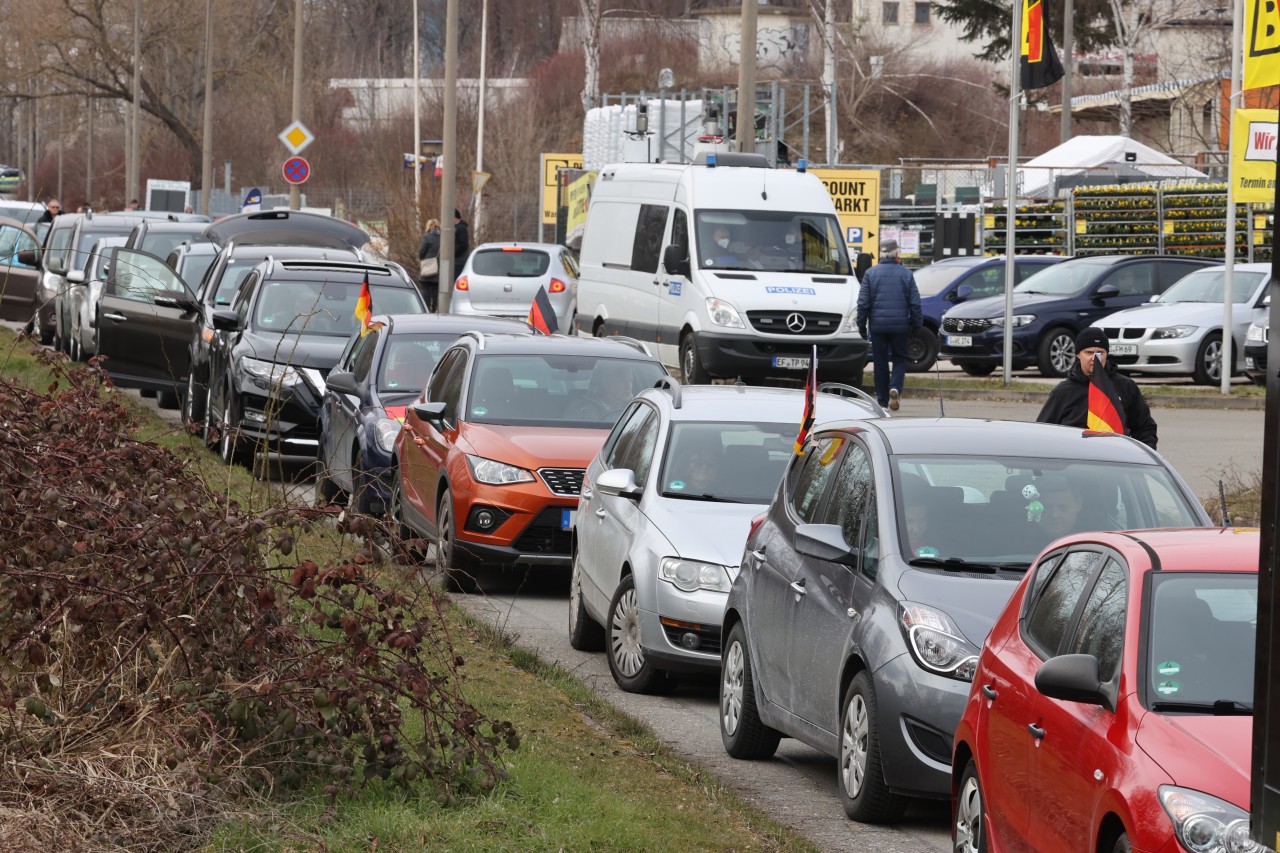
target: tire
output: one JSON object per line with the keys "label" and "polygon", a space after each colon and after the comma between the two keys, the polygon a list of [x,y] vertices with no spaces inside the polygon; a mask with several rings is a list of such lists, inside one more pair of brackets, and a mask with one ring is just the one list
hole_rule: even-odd
{"label": "tire", "polygon": [[186,393],[183,402],[183,419],[188,425],[193,427],[202,422],[203,412],[206,407],[202,406],[197,411],[197,396],[193,373],[189,373]]}
{"label": "tire", "polygon": [[682,337],[680,343],[680,364],[682,377],[681,381],[685,384],[707,384],[713,379],[703,366],[698,352],[694,333],[689,332]]}
{"label": "tire", "polygon": [[671,691],[677,680],[665,670],[659,669],[646,659],[641,641],[640,616],[633,575],[628,574],[622,577],[611,601],[606,620],[607,642],[606,653],[610,670],[617,685],[625,692],[643,694],[660,695]]}
{"label": "tire", "polygon": [[884,780],[881,762],[876,702],[870,674],[865,670],[857,674],[847,689],[841,706],[840,727],[840,751],[838,767],[838,779],[841,800],[847,816],[856,821],[875,824],[891,822],[901,816],[907,804],[905,799],[890,792]]}
{"label": "tire", "polygon": [[162,409],[174,410],[179,408],[181,404],[181,400],[179,395],[176,391],[170,390],[157,391],[156,397],[157,401],[157,406]]}
{"label": "tire", "polygon": [[46,330],[41,324],[38,310],[32,320],[31,325],[32,333],[38,337],[41,345],[46,346],[52,345],[54,336],[54,330],[50,329]]}
{"label": "tire", "polygon": [[450,591],[469,593],[478,591],[474,574],[475,564],[459,551],[457,540],[451,492],[447,488],[439,501],[437,512],[437,537],[435,542],[437,566],[442,574],[445,587]]}
{"label": "tire", "polygon": [[389,521],[396,538],[403,544],[410,559],[415,564],[423,561],[426,555],[423,549],[416,547],[413,543],[419,540],[418,534],[404,521],[403,494],[400,479],[398,474],[393,481],[388,510]]}
{"label": "tire", "polygon": [[1262,374],[1257,374],[1249,377],[1253,385],[1261,387],[1266,387],[1266,376]]}
{"label": "tire", "polygon": [[977,377],[985,377],[990,375],[994,372],[996,365],[987,363],[953,359],[953,363],[957,365],[966,375]]}
{"label": "tire", "polygon": [[140,389],[139,393],[141,397],[146,398],[156,398],[158,395],[156,389]]}
{"label": "tire", "polygon": [[377,497],[373,484],[374,478],[363,471],[358,461],[360,457],[360,450],[358,445],[352,447],[352,459],[357,461],[353,463],[352,478],[352,492],[350,504],[354,511],[367,515],[380,516],[385,514],[386,509],[381,498]]}
{"label": "tire", "polygon": [[922,327],[910,333],[908,341],[907,354],[907,364],[906,368],[908,372],[924,372],[932,369],[936,361],[940,346],[940,342],[936,333],[930,329]]}
{"label": "tire", "polygon": [[604,337],[604,323],[603,319],[597,318],[593,326],[592,335],[595,337]]}
{"label": "tire", "polygon": [[1216,332],[1206,335],[1197,349],[1193,371],[1193,382],[1200,385],[1219,385],[1222,377],[1222,337],[1221,333]]}
{"label": "tire", "polygon": [[985,853],[988,849],[985,827],[983,794],[977,775],[975,762],[970,759],[965,768],[958,789],[958,795],[954,806],[953,823],[953,853]]}
{"label": "tire", "polygon": [[1073,333],[1065,327],[1055,327],[1044,334],[1037,348],[1037,366],[1042,376],[1049,378],[1059,378],[1065,376],[1075,361],[1075,346]]}
{"label": "tire", "polygon": [[246,449],[243,441],[239,435],[239,415],[234,408],[233,396],[229,393],[227,402],[225,406],[221,427],[220,454],[224,462],[229,465],[247,465],[252,459],[252,452]]}
{"label": "tire", "polygon": [[1132,853],[1132,846],[1127,834],[1128,833],[1122,832],[1116,839],[1112,848],[1112,853]]}
{"label": "tire", "polygon": [[590,617],[583,604],[581,590],[581,572],[579,552],[575,546],[573,553],[572,561],[568,629],[570,646],[576,650],[587,652],[595,652],[604,649],[604,632],[602,627]]}
{"label": "tire", "polygon": [[322,507],[339,503],[340,499],[344,494],[342,490],[328,474],[327,468],[321,460],[319,473],[316,482],[316,505]]}
{"label": "tire", "polygon": [[723,745],[727,754],[734,758],[745,760],[760,760],[772,757],[780,742],[781,734],[763,723],[759,716],[754,690],[754,678],[750,656],[742,624],[738,623],[731,629],[722,654],[719,706],[719,726]]}
{"label": "tire", "polygon": [[202,422],[202,440],[206,448],[212,449],[217,433],[216,423],[213,418],[213,410],[212,387],[206,389],[204,416]]}

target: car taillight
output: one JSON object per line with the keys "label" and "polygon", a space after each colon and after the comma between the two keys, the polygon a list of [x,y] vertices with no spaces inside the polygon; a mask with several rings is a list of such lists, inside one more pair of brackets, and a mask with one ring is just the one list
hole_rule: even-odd
{"label": "car taillight", "polygon": [[751,519],[749,529],[747,541],[749,542],[767,517],[767,513],[763,513]]}
{"label": "car taillight", "polygon": [[565,292],[566,288],[566,284],[562,281],[553,277],[550,282],[549,293],[558,293]]}
{"label": "car taillight", "polygon": [[523,251],[522,247],[502,247],[501,251],[506,252],[521,252]]}
{"label": "car taillight", "polygon": [[465,291],[469,290],[469,284],[466,276],[461,276],[456,280],[454,289],[458,291]]}

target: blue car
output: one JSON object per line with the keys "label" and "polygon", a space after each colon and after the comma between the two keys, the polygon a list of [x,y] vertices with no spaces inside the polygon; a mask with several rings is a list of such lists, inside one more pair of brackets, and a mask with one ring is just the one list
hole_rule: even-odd
{"label": "blue car", "polygon": [[[943,314],[958,303],[968,300],[1003,295],[1005,286],[1005,257],[970,256],[950,258],[934,262],[914,272],[920,296],[923,314],[923,328],[909,340],[907,371],[917,372],[931,370],[937,358],[940,344],[939,335]],[[1029,255],[1015,257],[1015,284],[1065,258],[1059,256]]]}
{"label": "blue car", "polygon": [[317,500],[320,505],[335,503],[350,495],[352,508],[360,512],[379,515],[384,514],[394,472],[392,449],[404,419],[406,407],[418,399],[440,356],[465,332],[532,334],[532,328],[524,321],[475,316],[404,314],[374,316],[368,334],[354,334],[327,379],[320,414],[320,472],[317,482]]}

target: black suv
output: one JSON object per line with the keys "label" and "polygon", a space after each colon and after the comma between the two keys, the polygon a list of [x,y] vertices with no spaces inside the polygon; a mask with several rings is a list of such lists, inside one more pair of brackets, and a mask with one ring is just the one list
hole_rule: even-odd
{"label": "black suv", "polygon": [[[1012,358],[1014,370],[1034,366],[1046,377],[1064,377],[1075,359],[1074,339],[1078,331],[1111,313],[1146,302],[1192,271],[1216,263],[1210,259],[1169,256],[1138,255],[1130,256],[1092,256],[1069,259],[1030,276],[1013,289]],[[1003,363],[1005,296],[996,296],[960,303],[943,314],[940,357],[949,358],[969,375],[987,376]]]}

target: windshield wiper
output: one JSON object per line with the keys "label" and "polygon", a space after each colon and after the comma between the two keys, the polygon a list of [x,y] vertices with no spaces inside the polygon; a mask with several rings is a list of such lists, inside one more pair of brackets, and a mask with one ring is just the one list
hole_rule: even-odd
{"label": "windshield wiper", "polygon": [[698,493],[676,492],[664,491],[661,496],[672,498],[713,502],[728,503],[747,503],[747,501],[715,495],[708,493]]}
{"label": "windshield wiper", "polygon": [[910,565],[918,567],[941,568],[947,571],[964,572],[975,572],[995,573],[1000,566],[987,563],[973,562],[954,557],[948,558],[918,557],[908,561]]}
{"label": "windshield wiper", "polygon": [[1154,702],[1151,706],[1152,711],[1167,711],[1197,713],[1210,713],[1216,716],[1247,716],[1253,714],[1253,704],[1233,700],[1221,699],[1210,702]]}

